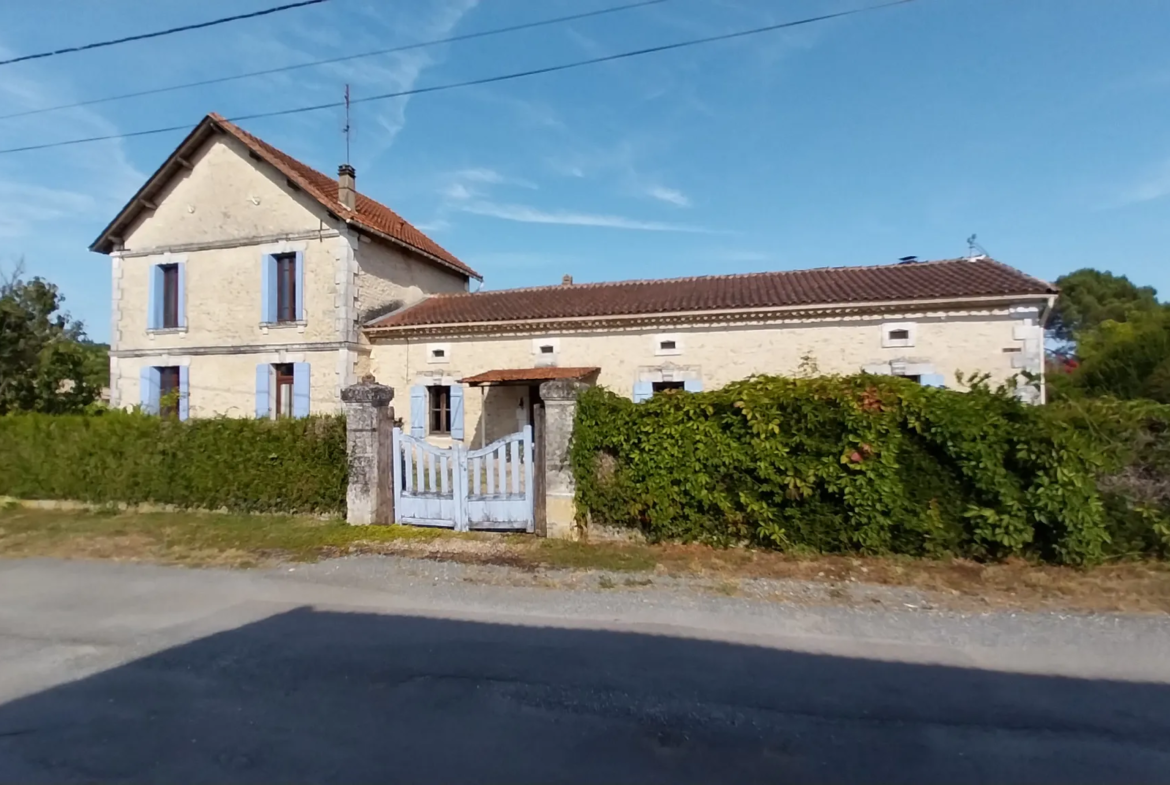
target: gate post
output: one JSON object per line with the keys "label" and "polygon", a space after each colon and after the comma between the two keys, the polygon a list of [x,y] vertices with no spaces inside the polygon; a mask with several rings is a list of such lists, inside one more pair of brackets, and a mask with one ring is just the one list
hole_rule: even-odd
{"label": "gate post", "polygon": [[341,395],[346,418],[348,470],[347,505],[347,523],[358,525],[394,523],[393,466],[393,431],[394,409],[390,406],[394,393],[393,388],[378,384],[369,376],[360,383],[343,389]]}
{"label": "gate post", "polygon": [[564,379],[544,382],[539,389],[544,405],[542,436],[543,491],[545,507],[544,513],[545,533],[548,538],[574,539],[577,533],[575,498],[575,481],[570,460],[569,451],[576,411],[578,394],[592,385],[576,380]]}

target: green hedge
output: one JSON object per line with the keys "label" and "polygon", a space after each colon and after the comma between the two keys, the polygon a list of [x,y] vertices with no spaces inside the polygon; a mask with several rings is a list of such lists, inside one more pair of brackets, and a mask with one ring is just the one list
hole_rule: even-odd
{"label": "green hedge", "polygon": [[219,418],[182,422],[131,412],[108,411],[92,415],[16,414],[0,417],[0,495],[32,499],[76,500],[97,503],[160,503],[192,508],[282,512],[344,514],[347,476],[345,425],[341,417],[318,417],[275,421]]}
{"label": "green hedge", "polygon": [[639,405],[597,387],[582,393],[571,454],[581,514],[596,522],[639,527],[652,539],[752,544],[783,549],[922,555],[953,555],[992,560],[1017,554],[1056,563],[1087,564],[1136,549],[1146,554],[1163,552],[1169,539],[1158,534],[1156,515],[1147,509],[1142,538],[1121,534],[1115,499],[1098,490],[1097,477],[1122,463],[1094,442],[1089,431],[1046,409],[1021,404],[1007,391],[976,384],[969,394],[922,387],[908,380],[864,376],[800,378],[757,377],[706,393],[661,395]]}

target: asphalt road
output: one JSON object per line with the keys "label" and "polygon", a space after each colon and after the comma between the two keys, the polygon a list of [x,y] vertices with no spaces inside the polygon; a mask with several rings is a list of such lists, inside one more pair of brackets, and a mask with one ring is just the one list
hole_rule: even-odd
{"label": "asphalt road", "polygon": [[267,572],[216,572],[114,564],[0,560],[0,782],[780,782],[1170,782],[1170,627],[1165,619],[1006,614],[977,616],[803,607],[654,590],[572,591],[482,584],[466,567],[392,559],[359,559]]}

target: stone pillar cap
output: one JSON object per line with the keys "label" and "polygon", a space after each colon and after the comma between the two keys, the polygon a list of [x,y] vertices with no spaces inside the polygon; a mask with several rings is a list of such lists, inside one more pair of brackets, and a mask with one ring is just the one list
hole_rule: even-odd
{"label": "stone pillar cap", "polygon": [[394,391],[392,387],[376,383],[376,382],[363,380],[363,382],[343,389],[341,393],[341,399],[343,403],[369,404],[375,406],[386,406],[394,399]]}
{"label": "stone pillar cap", "polygon": [[575,379],[556,379],[544,382],[540,386],[540,394],[542,399],[546,401],[554,400],[575,400],[580,392],[593,386],[592,384]]}

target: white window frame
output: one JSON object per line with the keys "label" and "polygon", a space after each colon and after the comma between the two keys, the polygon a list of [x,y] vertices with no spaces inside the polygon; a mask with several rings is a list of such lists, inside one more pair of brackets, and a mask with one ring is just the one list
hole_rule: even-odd
{"label": "white window frame", "polygon": [[[882,348],[911,348],[916,345],[917,335],[917,322],[890,322],[881,324]],[[891,332],[905,330],[908,334],[908,338],[891,338]]]}
{"label": "white window frame", "polygon": [[[676,334],[658,334],[653,337],[654,344],[654,352],[655,356],[677,356],[682,354],[684,348],[681,336]],[[673,348],[664,348],[663,344],[669,342],[673,342]]]}
{"label": "white window frame", "polygon": [[[451,357],[451,347],[449,343],[431,343],[426,345],[427,359],[428,364],[449,364]],[[436,352],[441,352],[441,356],[436,356]]]}

